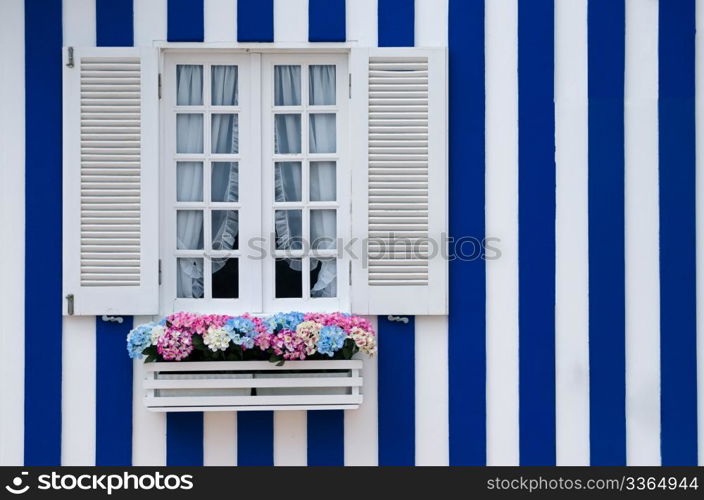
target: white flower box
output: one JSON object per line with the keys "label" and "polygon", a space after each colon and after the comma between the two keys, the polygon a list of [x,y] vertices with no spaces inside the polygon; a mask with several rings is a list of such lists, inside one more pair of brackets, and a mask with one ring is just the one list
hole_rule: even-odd
{"label": "white flower box", "polygon": [[317,361],[287,361],[281,366],[265,361],[167,362],[145,363],[143,386],[145,393],[144,403],[149,410],[161,412],[178,411],[222,411],[279,410],[357,409],[362,402],[362,360],[321,360]]}

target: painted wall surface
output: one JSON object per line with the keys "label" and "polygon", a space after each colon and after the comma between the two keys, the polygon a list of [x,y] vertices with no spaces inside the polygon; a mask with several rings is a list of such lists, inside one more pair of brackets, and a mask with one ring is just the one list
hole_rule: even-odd
{"label": "painted wall surface", "polygon": [[[0,44],[5,48],[0,93],[3,97],[0,130],[0,258],[4,264],[0,288],[0,347],[6,354],[1,365],[0,464],[55,465],[448,465],[704,465],[704,302],[704,195],[704,0],[98,0],[3,0],[0,4]],[[356,46],[440,46],[449,48],[450,235],[499,238],[500,259],[450,263],[450,316],[412,317],[407,325],[373,317],[379,333],[380,356],[365,363],[365,403],[360,410],[158,414],[145,411],[137,389],[142,367],[128,359],[122,342],[130,326],[150,319],[127,316],[122,324],[104,322],[100,317],[61,317],[61,46],[147,46],[166,40],[212,43],[277,42],[308,44],[345,41]]]}

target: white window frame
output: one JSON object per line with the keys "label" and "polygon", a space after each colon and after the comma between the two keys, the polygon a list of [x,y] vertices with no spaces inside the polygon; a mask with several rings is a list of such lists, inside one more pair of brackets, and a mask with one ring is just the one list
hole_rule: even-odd
{"label": "white window frame", "polygon": [[[266,54],[262,59],[262,87],[262,163],[263,185],[262,212],[263,234],[268,239],[274,232],[274,166],[276,161],[300,161],[302,165],[302,185],[303,203],[277,203],[277,208],[303,208],[303,239],[309,244],[310,209],[336,209],[337,241],[348,242],[351,232],[350,209],[350,176],[347,159],[348,129],[348,111],[349,96],[347,88],[348,70],[348,56],[340,54]],[[302,298],[275,298],[275,258],[267,258],[264,264],[264,307],[266,312],[293,310],[318,311],[348,311],[350,306],[349,257],[338,247],[335,251],[319,254],[325,256],[335,255],[337,262],[337,297],[325,298],[310,298],[310,258],[315,256],[314,251],[308,251],[302,267]],[[274,112],[300,113],[302,117],[301,127],[302,135],[301,139],[302,153],[297,155],[275,155],[274,150]],[[309,65],[336,65],[336,104],[332,106],[308,106],[308,69]],[[274,65],[301,65],[301,106],[274,107]],[[305,202],[309,194],[309,162],[316,161],[336,161],[336,202]],[[309,146],[309,113],[336,113],[336,154],[307,154]],[[275,252],[282,257],[285,252]]]}
{"label": "white window frame", "polygon": [[[252,101],[248,98],[252,84],[251,78],[253,62],[249,55],[241,53],[200,52],[196,53],[170,53],[165,56],[162,77],[162,118],[163,144],[161,186],[162,211],[161,239],[162,309],[165,313],[182,310],[207,313],[223,313],[235,311],[257,311],[261,309],[261,262],[246,258],[247,252],[246,242],[259,234],[261,226],[257,192],[261,185],[259,173],[259,148],[250,132],[258,129],[258,112],[252,111]],[[208,254],[216,258],[224,253],[208,251],[211,239],[209,218],[205,216],[205,210],[223,208],[239,210],[239,250],[225,253],[239,258],[239,299],[177,298],[177,256],[204,257],[204,285],[206,297],[211,289],[212,279]],[[210,160],[215,161],[237,161],[240,189],[238,202],[233,204],[210,203]],[[239,137],[239,154],[226,156],[211,154],[210,125],[210,112],[234,112],[238,113]],[[176,153],[176,112],[190,112],[204,113],[204,153],[193,155]],[[210,76],[209,65],[238,65],[238,107],[210,106]],[[193,209],[204,210],[204,250],[185,251],[176,249],[176,207],[180,209]],[[176,202],[176,161],[203,161],[204,202]],[[203,65],[203,106],[176,106],[176,66],[182,64]]]}
{"label": "white window frame", "polygon": [[[275,299],[275,264],[270,237],[274,232],[274,209],[273,112],[273,64],[300,64],[302,78],[307,82],[306,64],[336,64],[336,106],[316,107],[316,111],[334,110],[337,114],[337,154],[311,155],[317,159],[336,159],[337,202],[310,202],[317,208],[335,208],[337,212],[337,238],[347,242],[351,236],[350,198],[351,187],[348,151],[349,136],[348,51],[313,53],[298,49],[290,51],[260,53],[249,50],[168,50],[163,52],[161,115],[161,162],[160,203],[161,209],[160,250],[161,282],[160,307],[162,315],[183,310],[192,312],[237,314],[246,312],[263,313],[291,310],[314,311],[350,311],[350,258],[337,248],[337,298],[308,298],[309,276],[307,266],[303,271],[303,298]],[[199,299],[177,298],[176,247],[176,208],[190,208],[188,203],[176,203],[176,161],[202,161],[192,156],[176,154],[176,67],[180,64],[203,64],[203,106],[187,106],[190,111],[205,111],[204,124],[203,185],[206,192],[210,189],[209,162],[210,137],[207,111],[209,107],[210,79],[207,65],[238,65],[239,160],[239,203],[235,205],[239,211],[239,250],[230,253],[239,256],[239,299]],[[248,239],[263,237],[266,256],[262,261],[259,249],[249,248]],[[211,287],[210,267],[204,261],[204,287]],[[302,147],[307,150],[308,124],[306,120],[302,124]],[[204,217],[204,248],[208,247],[210,235],[208,219]],[[197,202],[192,208],[210,207],[205,196],[204,203]],[[302,85],[301,93],[307,98],[308,87]],[[262,130],[258,138],[255,130]],[[262,85],[267,79],[271,85]],[[245,189],[257,185],[258,189]]]}

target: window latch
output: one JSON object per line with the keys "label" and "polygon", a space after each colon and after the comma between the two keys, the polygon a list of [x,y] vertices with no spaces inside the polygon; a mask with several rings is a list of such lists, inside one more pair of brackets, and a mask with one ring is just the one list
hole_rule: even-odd
{"label": "window latch", "polygon": [[67,311],[68,315],[74,315],[74,296],[73,294],[69,294],[65,297],[67,301]]}
{"label": "window latch", "polygon": [[161,99],[162,97],[162,75],[160,72],[158,75],[158,99]]}
{"label": "window latch", "polygon": [[158,261],[158,285],[161,285],[162,283],[162,261],[160,258]]}
{"label": "window latch", "polygon": [[66,64],[67,67],[72,68],[74,67],[74,48],[72,47],[68,47],[68,60]]}

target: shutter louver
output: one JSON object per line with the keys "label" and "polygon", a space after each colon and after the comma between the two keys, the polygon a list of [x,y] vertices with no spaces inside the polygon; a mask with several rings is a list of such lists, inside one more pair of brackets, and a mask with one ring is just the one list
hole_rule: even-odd
{"label": "shutter louver", "polygon": [[369,265],[368,281],[370,286],[426,286],[428,281],[428,58],[372,57],[369,61],[369,143],[369,179],[368,245]]}
{"label": "shutter louver", "polygon": [[140,93],[141,75],[139,58],[99,58],[83,57],[80,62],[81,82],[81,244],[81,286],[140,286],[140,281],[140,128]]}
{"label": "shutter louver", "polygon": [[64,295],[73,297],[73,312],[65,304],[64,313],[81,315],[120,314],[158,314],[158,132],[157,53],[154,49],[92,47],[73,49],[74,66],[65,65],[64,72]]}
{"label": "shutter louver", "polygon": [[352,202],[353,236],[361,241],[365,256],[353,261],[352,294],[352,312],[363,314],[447,314],[447,262],[444,248],[447,218],[446,59],[445,49],[380,48],[376,49],[352,49],[353,106],[352,149],[355,155],[352,167],[353,191]]}

